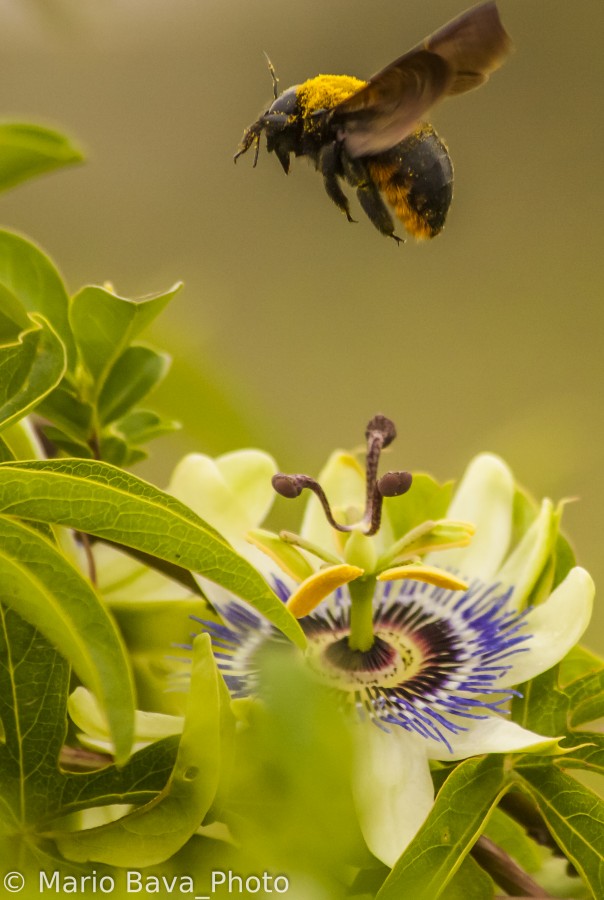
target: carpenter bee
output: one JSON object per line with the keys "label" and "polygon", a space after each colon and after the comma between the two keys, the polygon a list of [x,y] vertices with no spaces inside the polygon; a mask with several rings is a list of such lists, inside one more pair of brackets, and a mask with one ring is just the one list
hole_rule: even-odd
{"label": "carpenter bee", "polygon": [[323,176],[325,191],[338,208],[353,222],[340,179],[355,188],[360,204],[373,225],[383,234],[400,241],[382,194],[410,234],[419,239],[434,238],[443,228],[452,197],[453,169],[447,148],[432,126],[421,119],[439,99],[471,90],[487,80],[491,72],[500,67],[511,48],[511,41],[502,24],[495,2],[486,2],[463,13],[365,82],[350,76],[320,75],[278,93],[278,80],[269,60],[269,67],[273,80],[274,102],[244,133],[234,161],[255,145],[254,167],[257,163],[261,134],[265,132],[268,152],[274,151],[286,174],[290,171],[290,155],[308,157]]}

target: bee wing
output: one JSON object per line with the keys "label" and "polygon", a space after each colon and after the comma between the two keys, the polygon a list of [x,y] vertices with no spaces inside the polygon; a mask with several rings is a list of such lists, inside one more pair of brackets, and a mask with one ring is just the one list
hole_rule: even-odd
{"label": "bee wing", "polygon": [[486,81],[490,73],[499,67],[511,48],[511,42],[501,23],[495,2],[487,2],[466,12],[440,29],[416,47],[373,76],[366,85],[333,109],[331,119],[349,155],[353,158],[380,153],[396,145],[415,129],[419,121],[439,99],[472,89]]}
{"label": "bee wing", "polygon": [[487,2],[466,12],[437,31],[424,41],[424,47],[445,59],[454,73],[447,91],[448,96],[465,92],[481,85],[487,80],[490,74],[502,65],[507,55],[511,52],[512,42],[501,22],[495,2]]}
{"label": "bee wing", "polygon": [[337,128],[338,139],[343,140],[347,153],[353,158],[375,154],[391,148],[413,131],[422,115],[446,93],[452,80],[452,73],[449,65],[443,57],[424,49],[418,49],[407,54],[371,78],[365,86],[335,107],[331,115],[331,121]]}

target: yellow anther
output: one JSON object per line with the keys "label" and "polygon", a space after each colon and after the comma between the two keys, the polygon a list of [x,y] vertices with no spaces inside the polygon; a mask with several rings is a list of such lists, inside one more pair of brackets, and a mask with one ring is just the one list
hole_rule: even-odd
{"label": "yellow anther", "polygon": [[376,578],[381,581],[402,580],[415,580],[428,583],[436,586],[451,590],[468,590],[468,584],[450,573],[436,567],[420,565],[404,565],[383,571]]}
{"label": "yellow anther", "polygon": [[286,605],[290,612],[297,618],[302,618],[314,610],[327,596],[338,588],[364,574],[364,570],[356,566],[342,564],[321,569],[306,579],[294,592],[287,601]]}

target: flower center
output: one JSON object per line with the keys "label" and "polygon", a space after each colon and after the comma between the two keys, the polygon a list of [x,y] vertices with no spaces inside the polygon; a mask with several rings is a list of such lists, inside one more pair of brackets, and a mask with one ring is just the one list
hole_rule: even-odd
{"label": "flower center", "polygon": [[398,686],[420,673],[424,660],[424,655],[419,646],[402,633],[385,628],[378,628],[373,645],[366,651],[351,649],[347,634],[335,639],[331,633],[316,634],[307,651],[309,664],[314,673],[327,685],[349,693],[357,693],[361,688],[376,687],[385,688]]}
{"label": "flower center", "polygon": [[[300,621],[308,639],[305,659],[316,677],[330,689],[340,693],[344,704],[386,730],[395,725],[452,748],[450,737],[468,729],[465,723],[499,713],[515,692],[499,685],[500,676],[508,671],[510,656],[529,649],[530,634],[525,633],[525,615],[507,607],[513,590],[496,584],[484,584],[476,579],[464,594],[425,583],[404,582],[396,589],[391,582],[377,586],[373,601],[373,627],[375,639],[368,649],[350,647],[352,599],[348,588],[338,588],[325,604]],[[286,639],[261,617],[231,600],[222,611],[225,624],[196,619],[211,635],[215,656],[233,697],[253,696],[258,687],[258,653],[273,643],[287,643]],[[285,601],[288,589],[276,579],[276,591]]]}

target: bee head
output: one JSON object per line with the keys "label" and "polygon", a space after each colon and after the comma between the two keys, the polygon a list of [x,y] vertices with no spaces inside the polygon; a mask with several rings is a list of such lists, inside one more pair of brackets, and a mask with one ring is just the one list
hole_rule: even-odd
{"label": "bee head", "polygon": [[289,153],[294,152],[295,146],[294,135],[298,113],[298,85],[289,88],[277,97],[266,111],[250,126],[246,129],[235,157],[235,161],[255,143],[256,149],[254,161],[254,167],[257,161],[261,134],[265,132],[268,152],[275,152],[286,173],[289,169]]}

